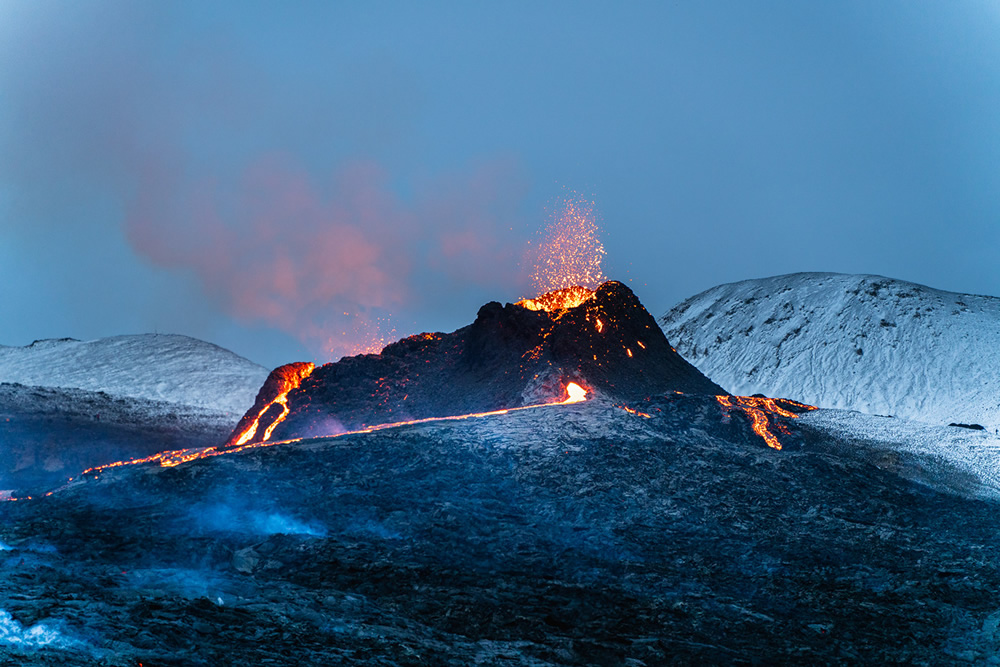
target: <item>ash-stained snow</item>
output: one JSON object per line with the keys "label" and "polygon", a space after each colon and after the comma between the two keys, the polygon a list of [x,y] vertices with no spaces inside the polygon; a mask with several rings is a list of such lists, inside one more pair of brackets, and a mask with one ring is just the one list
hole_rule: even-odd
{"label": "ash-stained snow", "polygon": [[851,411],[822,409],[800,415],[800,424],[849,443],[855,447],[860,443],[874,451],[906,453],[916,456],[904,462],[893,459],[878,459],[876,464],[939,489],[966,495],[1000,500],[1000,435],[992,431],[933,425],[905,419],[864,414]]}
{"label": "ash-stained snow", "polygon": [[146,334],[118,336],[88,341],[65,339],[42,340],[23,347],[0,346],[0,382],[47,387],[71,388],[105,392],[112,395],[175,403],[239,415],[253,404],[256,393],[267,376],[268,370],[217,345],[180,335]]}
{"label": "ash-stained snow", "polygon": [[674,347],[702,372],[734,393],[789,397],[823,407],[855,410],[871,414],[893,415],[935,424],[970,423],[985,425],[990,432],[1000,427],[1000,298],[946,292],[907,282],[877,276],[822,273],[800,273],[720,285],[678,304],[660,319],[661,327]]}

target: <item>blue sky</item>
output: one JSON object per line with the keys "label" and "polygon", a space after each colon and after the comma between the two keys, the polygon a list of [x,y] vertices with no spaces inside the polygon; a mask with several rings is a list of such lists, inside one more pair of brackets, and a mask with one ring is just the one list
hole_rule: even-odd
{"label": "blue sky", "polygon": [[527,295],[525,247],[569,192],[594,199],[604,232],[607,276],[628,282],[654,314],[717,283],[797,271],[873,272],[955,291],[1000,295],[1000,39],[1000,2],[951,2],[359,3],[79,3],[0,1],[0,344],[22,345],[40,337],[91,337],[151,331],[185,333],[215,342],[269,366],[300,359],[328,360],[378,322],[389,336],[462,327],[488,300],[511,301]]}

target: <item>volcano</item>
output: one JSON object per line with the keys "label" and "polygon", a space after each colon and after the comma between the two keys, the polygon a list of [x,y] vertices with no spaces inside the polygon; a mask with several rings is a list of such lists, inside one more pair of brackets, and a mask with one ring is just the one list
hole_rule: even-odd
{"label": "volcano", "polygon": [[564,400],[570,381],[612,400],[633,400],[673,392],[714,395],[727,393],[681,357],[670,344],[655,320],[626,285],[610,280],[594,290],[575,286],[512,304],[489,303],[481,307],[474,323],[451,333],[424,333],[397,341],[376,354],[353,356],[316,368],[310,363],[295,363],[276,368],[260,390],[255,403],[239,423],[225,445],[233,446],[333,434],[371,425],[508,409]]}
{"label": "volcano", "polygon": [[[618,282],[592,289],[567,288],[514,304],[486,304],[473,324],[449,334],[425,334],[398,341],[379,354],[351,357],[328,365],[288,364],[272,372],[227,447],[194,447],[91,468],[57,488],[35,495],[0,493],[0,665],[104,664],[110,666],[232,664],[554,665],[990,663],[1000,649],[995,591],[1000,587],[1000,539],[996,519],[1000,474],[989,433],[808,407],[787,399],[728,395],[679,357],[633,294]],[[22,439],[24,413],[40,431],[62,398],[22,396],[36,388],[8,387],[0,399],[26,406],[3,435]],[[108,408],[94,396],[69,403],[51,435],[62,439],[83,407]]]}

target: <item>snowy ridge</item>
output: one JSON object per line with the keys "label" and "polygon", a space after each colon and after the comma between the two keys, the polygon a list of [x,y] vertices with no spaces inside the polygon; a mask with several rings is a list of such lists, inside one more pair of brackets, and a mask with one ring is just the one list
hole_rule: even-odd
{"label": "snowy ridge", "polygon": [[935,424],[966,423],[982,424],[992,431],[1000,427],[1000,298],[945,292],[912,283],[877,276],[822,273],[800,273],[720,285],[688,299],[667,312],[659,321],[669,340],[684,357],[712,379],[736,394],[758,393],[792,398],[823,407],[854,410],[871,414],[893,415]]}
{"label": "snowy ridge", "polygon": [[23,347],[0,346],[0,381],[25,385],[103,391],[109,394],[182,404],[212,410],[240,414],[252,405],[257,391],[267,377],[268,370],[221,347],[182,335],[146,334],[118,336],[83,342],[70,339],[55,339],[39,341]]}

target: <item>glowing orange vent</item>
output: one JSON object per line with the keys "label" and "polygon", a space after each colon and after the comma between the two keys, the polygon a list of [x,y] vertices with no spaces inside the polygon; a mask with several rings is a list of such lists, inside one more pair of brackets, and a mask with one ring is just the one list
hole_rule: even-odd
{"label": "glowing orange vent", "polygon": [[549,292],[533,299],[525,299],[520,301],[515,304],[534,311],[556,312],[578,306],[592,298],[596,292],[581,286],[573,286]]}
{"label": "glowing orange vent", "polygon": [[568,398],[561,402],[564,404],[570,404],[585,401],[588,393],[586,389],[574,382],[569,382],[566,387]]}

